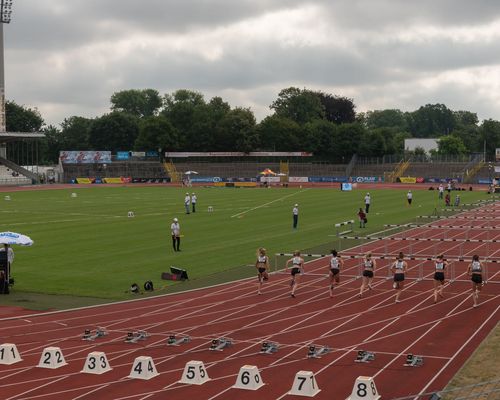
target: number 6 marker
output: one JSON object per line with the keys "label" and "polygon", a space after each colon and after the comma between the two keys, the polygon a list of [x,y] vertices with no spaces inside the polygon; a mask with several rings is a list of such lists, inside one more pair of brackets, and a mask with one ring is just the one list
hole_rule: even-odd
{"label": "number 6 marker", "polygon": [[258,368],[255,366],[247,365],[243,365],[240,369],[235,385],[233,385],[233,388],[236,388],[248,390],[256,390],[263,386],[264,384],[260,375]]}

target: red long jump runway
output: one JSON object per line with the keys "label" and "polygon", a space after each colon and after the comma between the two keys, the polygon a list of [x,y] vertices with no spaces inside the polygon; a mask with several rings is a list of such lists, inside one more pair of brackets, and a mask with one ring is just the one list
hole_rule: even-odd
{"label": "red long jump runway", "polygon": [[[259,297],[255,278],[196,291],[89,308],[0,319],[0,343],[15,343],[23,360],[11,365],[0,365],[0,392],[5,399],[183,399],[187,398],[208,399],[286,399],[297,371],[312,371],[321,390],[315,399],[345,399],[350,395],[355,379],[361,375],[374,377],[379,393],[386,399],[442,389],[498,321],[500,312],[499,272],[490,272],[490,280],[480,295],[481,306],[473,310],[469,282],[456,281],[446,286],[444,299],[433,305],[431,280],[412,279],[422,270],[426,278],[432,278],[432,264],[428,261],[410,260],[407,280],[401,303],[395,304],[391,280],[386,279],[390,259],[379,260],[373,289],[358,299],[360,281],[357,277],[360,259],[346,259],[340,286],[335,288],[333,299],[328,296],[328,258],[308,263],[295,299],[290,297],[289,276],[281,273],[273,274]],[[266,385],[254,392],[232,388],[242,365],[256,365]],[[193,360],[202,361],[211,380],[201,385],[179,383],[185,364]],[[103,351],[113,369],[101,375],[82,373],[86,358],[91,351]],[[159,375],[149,380],[128,378],[137,356],[151,356]],[[56,369],[38,368],[43,350],[50,346],[59,347],[68,364]],[[94,329],[99,326],[106,327],[108,335],[89,342],[81,339],[84,329]],[[320,358],[306,358],[307,348],[310,343],[331,347],[331,351]],[[191,342],[175,347],[166,345],[167,336],[172,333],[191,336]],[[209,351],[211,340],[219,337],[231,338],[234,344],[221,351]],[[403,366],[407,352],[424,356],[424,366],[414,368]],[[126,332],[144,330],[151,336],[136,343],[124,343]],[[354,362],[357,350],[375,352],[375,360],[367,364]],[[279,343],[279,350],[272,354],[259,354],[264,340]],[[436,251],[434,243],[422,241],[413,253],[425,254]],[[466,279],[467,262],[454,262],[456,278]],[[446,254],[456,250],[457,242],[441,242]],[[375,250],[385,249],[386,243],[378,240],[369,245]],[[490,248],[499,252],[500,243],[490,243]],[[430,229],[424,232],[429,238],[436,230]],[[397,254],[398,248],[390,248],[391,253]]]}

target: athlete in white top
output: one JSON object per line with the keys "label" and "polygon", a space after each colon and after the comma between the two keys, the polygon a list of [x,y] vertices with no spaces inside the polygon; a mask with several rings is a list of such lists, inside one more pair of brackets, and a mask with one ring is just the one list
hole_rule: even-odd
{"label": "athlete in white top", "polygon": [[434,285],[434,303],[437,303],[438,296],[442,298],[444,297],[442,293],[443,291],[445,280],[445,270],[449,263],[445,260],[443,255],[438,255],[435,261]]}
{"label": "athlete in white top", "polygon": [[372,257],[371,253],[367,253],[363,261],[362,268],[363,266],[362,279],[362,283],[360,289],[359,297],[361,298],[365,289],[367,288],[372,291],[372,286],[371,284],[373,280],[374,274],[376,267],[376,261]]}
{"label": "athlete in white top", "polygon": [[330,251],[332,256],[330,260],[329,271],[330,282],[329,291],[330,297],[333,297],[333,293],[334,285],[338,285],[340,280],[340,271],[343,267],[344,263],[340,256],[335,249]]}
{"label": "athlete in white top", "polygon": [[410,189],[407,194],[407,198],[408,206],[411,206],[412,202],[412,199],[413,195]]}
{"label": "athlete in white top", "polygon": [[304,260],[300,255],[300,251],[296,250],[293,254],[293,257],[286,262],[286,269],[288,272],[289,264],[292,264],[291,272],[292,278],[291,284],[290,284],[292,288],[291,297],[295,298],[295,292],[298,286],[300,278],[300,275],[304,273]]}
{"label": "athlete in white top", "polygon": [[396,295],[395,302],[398,303],[400,302],[399,298],[402,290],[404,286],[405,273],[407,268],[407,264],[404,260],[404,253],[400,252],[395,262],[394,261],[391,267],[391,270],[394,276],[394,282],[393,286],[396,291]]}
{"label": "athlete in white top", "polygon": [[470,276],[472,283],[472,289],[473,307],[477,307],[478,305],[479,294],[481,290],[483,285],[482,274],[482,268],[483,270],[482,264],[479,260],[479,255],[474,255],[470,264],[468,268],[468,275]]}
{"label": "athlete in white top", "polygon": [[260,296],[263,282],[268,280],[269,260],[268,256],[266,254],[266,249],[261,247],[257,252],[257,258],[255,266],[258,272],[258,278],[259,284],[258,293]]}

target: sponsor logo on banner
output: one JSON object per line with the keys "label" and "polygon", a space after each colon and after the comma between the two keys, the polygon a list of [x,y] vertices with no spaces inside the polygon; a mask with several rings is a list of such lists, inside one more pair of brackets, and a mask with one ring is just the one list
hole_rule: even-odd
{"label": "sponsor logo on banner", "polygon": [[288,180],[289,182],[294,183],[306,183],[310,180],[309,179],[308,177],[289,177]]}
{"label": "sponsor logo on banner", "polygon": [[354,182],[361,183],[373,183],[378,181],[380,179],[377,177],[371,176],[369,177],[352,177],[352,181]]}
{"label": "sponsor logo on banner", "polygon": [[131,152],[131,156],[133,157],[137,157],[139,158],[141,157],[145,157],[146,155],[146,153],[144,152],[136,151],[138,152],[135,151]]}
{"label": "sponsor logo on banner", "polygon": [[324,182],[328,183],[337,182],[341,183],[342,182],[347,182],[349,178],[345,177],[318,177],[312,176],[314,177],[309,177],[309,182]]}
{"label": "sponsor logo on banner", "polygon": [[280,182],[280,177],[268,176],[262,176],[264,177],[260,177],[260,182],[262,182],[275,183]]}
{"label": "sponsor logo on banner", "polygon": [[426,180],[422,177],[417,177],[416,179],[416,183],[424,183],[425,181]]}
{"label": "sponsor logo on banner", "polygon": [[219,177],[213,177],[212,180],[212,182],[217,183],[222,181],[223,180]]}
{"label": "sponsor logo on banner", "polygon": [[491,184],[492,182],[492,180],[490,179],[479,179],[478,182],[480,184]]}
{"label": "sponsor logo on banner", "polygon": [[214,177],[194,177],[196,178],[191,178],[190,181],[194,183],[210,183],[214,182]]}
{"label": "sponsor logo on banner", "polygon": [[401,183],[413,184],[417,182],[417,178],[413,177],[400,177],[398,178]]}
{"label": "sponsor logo on banner", "polygon": [[76,182],[79,184],[91,184],[93,183],[93,179],[89,178],[85,178],[81,177],[83,178],[76,178]]}
{"label": "sponsor logo on banner", "polygon": [[111,151],[60,151],[59,157],[62,163],[71,164],[76,164],[107,163],[111,163]]}
{"label": "sponsor logo on banner", "polygon": [[313,154],[309,152],[251,152],[247,153],[243,152],[165,152],[165,158],[198,157],[311,157]]}
{"label": "sponsor logo on banner", "polygon": [[105,179],[104,177],[104,182],[110,184],[121,184],[122,182],[122,178],[118,177],[106,177]]}
{"label": "sponsor logo on banner", "polygon": [[159,157],[159,153],[156,151],[147,151],[145,154],[146,157]]}
{"label": "sponsor logo on banner", "polygon": [[117,153],[117,160],[128,160],[130,157],[130,153],[127,151],[120,151],[118,152]]}
{"label": "sponsor logo on banner", "polygon": [[494,169],[495,173],[500,173],[500,166],[495,166]]}

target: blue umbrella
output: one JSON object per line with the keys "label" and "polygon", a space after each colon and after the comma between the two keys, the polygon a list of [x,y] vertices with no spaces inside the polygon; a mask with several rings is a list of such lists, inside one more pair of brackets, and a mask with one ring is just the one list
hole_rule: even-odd
{"label": "blue umbrella", "polygon": [[0,244],[6,244],[11,245],[15,244],[19,245],[30,246],[34,243],[32,239],[28,236],[13,232],[0,232]]}

